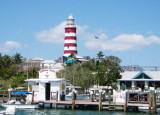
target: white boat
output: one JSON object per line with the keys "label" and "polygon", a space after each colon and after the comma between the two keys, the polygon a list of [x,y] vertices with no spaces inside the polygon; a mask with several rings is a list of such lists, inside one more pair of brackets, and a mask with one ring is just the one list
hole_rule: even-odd
{"label": "white boat", "polygon": [[1,103],[0,106],[7,108],[10,107],[15,107],[17,109],[34,109],[38,108],[38,105],[26,104],[13,104]]}
{"label": "white boat", "polygon": [[[91,97],[90,96],[92,102],[93,101],[99,101],[99,94],[101,91],[102,95],[102,101],[108,100],[109,98],[109,94],[111,94],[111,89],[113,89],[109,86],[97,86],[99,87],[95,87],[89,88],[89,92]],[[113,95],[111,95],[110,99],[113,99]]]}
{"label": "white boat", "polygon": [[77,96],[78,94],[78,90],[82,87],[76,86],[69,86],[65,87],[68,88],[69,92],[66,96],[72,96],[72,95],[74,91]]}

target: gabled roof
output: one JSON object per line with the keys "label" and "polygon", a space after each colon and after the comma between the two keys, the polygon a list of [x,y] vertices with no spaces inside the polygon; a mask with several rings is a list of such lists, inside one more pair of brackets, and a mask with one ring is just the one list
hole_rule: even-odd
{"label": "gabled roof", "polygon": [[140,72],[135,76],[131,79],[152,79],[150,76],[145,73],[145,72],[142,71]]}
{"label": "gabled roof", "polygon": [[148,78],[151,78],[146,80],[160,80],[160,71],[126,71],[121,73],[122,77],[122,78],[118,80],[125,80],[123,81],[128,80],[136,80],[137,77],[140,77],[140,79],[143,79],[139,76],[144,75]]}

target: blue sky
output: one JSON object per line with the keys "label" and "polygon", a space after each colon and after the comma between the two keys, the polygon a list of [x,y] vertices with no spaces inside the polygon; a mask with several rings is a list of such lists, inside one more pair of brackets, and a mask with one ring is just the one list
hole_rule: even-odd
{"label": "blue sky", "polygon": [[[22,54],[23,57],[30,58],[40,57],[44,59],[48,59],[55,60],[59,57],[63,55],[64,30],[65,22],[70,14],[72,14],[74,19],[77,26],[77,33],[78,55],[82,56],[86,56],[95,57],[98,51],[102,51],[107,56],[111,55],[119,57],[122,61],[121,65],[129,65],[152,66],[160,66],[160,21],[160,0],[60,0],[18,0],[0,0],[0,52],[4,55],[6,54],[11,56],[17,52]],[[95,39],[95,35],[99,37],[99,39]]]}

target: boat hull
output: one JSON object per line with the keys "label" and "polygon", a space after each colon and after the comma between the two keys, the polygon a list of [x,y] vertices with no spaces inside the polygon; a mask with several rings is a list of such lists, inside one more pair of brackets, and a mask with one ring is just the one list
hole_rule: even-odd
{"label": "boat hull", "polygon": [[17,109],[35,109],[39,107],[37,105],[25,104],[11,104],[1,103],[0,106],[8,108],[9,107],[15,107]]}

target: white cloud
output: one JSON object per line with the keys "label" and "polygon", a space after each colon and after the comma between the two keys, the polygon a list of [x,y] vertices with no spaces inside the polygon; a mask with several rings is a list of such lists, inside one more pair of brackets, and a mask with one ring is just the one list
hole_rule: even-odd
{"label": "white cloud", "polygon": [[89,48],[90,49],[96,49],[110,51],[122,51],[137,50],[150,45],[153,44],[160,44],[160,38],[159,38],[155,36],[150,36],[145,38],[143,35],[137,34],[122,34],[114,38],[109,40],[105,39],[99,40],[95,40],[89,41],[89,40],[85,42],[85,47]]}
{"label": "white cloud", "polygon": [[11,41],[7,41],[6,43],[2,44],[0,44],[0,52],[9,52],[13,49],[17,49],[21,48],[21,44],[17,42]]}
{"label": "white cloud", "polygon": [[[36,34],[35,35],[37,40],[41,42],[50,43],[56,44],[59,43],[61,44],[64,43],[64,39],[65,29],[66,21],[63,21],[63,22],[56,26],[56,27],[46,30],[40,31],[41,32],[36,32]],[[77,29],[77,36],[78,40],[82,39],[80,40],[94,39],[97,34],[99,38],[103,39],[107,37],[104,33],[102,33],[103,30],[101,29],[94,33],[88,32],[86,31],[90,28],[86,25],[82,26],[76,25]]]}
{"label": "white cloud", "polygon": [[[143,48],[153,44],[160,44],[160,38],[156,37],[158,36],[154,36],[144,37],[143,35],[139,34],[122,34],[112,39],[108,39],[108,37],[106,34],[106,30],[102,29],[98,29],[94,32],[88,32],[89,28],[87,25],[82,26],[78,25],[76,25],[77,29],[77,39],[79,40],[83,40],[85,43],[85,47],[89,49],[96,49],[110,51],[125,51],[142,49]],[[64,30],[66,23],[66,21],[63,21],[63,22],[56,26],[56,27],[46,30],[41,31],[36,33],[36,39],[41,42],[57,44],[58,43],[63,44],[64,42],[64,36],[65,30]],[[95,37],[96,36],[100,39],[95,39]]]}
{"label": "white cloud", "polygon": [[64,33],[65,31],[64,30],[66,23],[65,21],[63,22],[59,25],[55,27],[48,30],[44,30],[40,32],[37,32],[36,35],[36,39],[41,42],[50,43],[63,43],[64,41]]}

